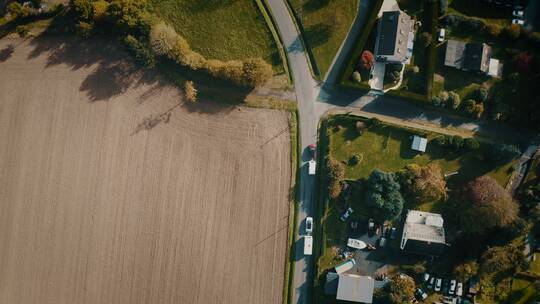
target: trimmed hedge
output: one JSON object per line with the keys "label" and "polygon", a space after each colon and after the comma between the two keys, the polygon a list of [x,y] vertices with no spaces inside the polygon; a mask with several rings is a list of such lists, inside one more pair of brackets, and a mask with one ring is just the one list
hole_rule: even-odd
{"label": "trimmed hedge", "polygon": [[360,56],[368,39],[373,27],[376,23],[378,14],[383,4],[384,0],[376,0],[372,2],[371,1],[372,5],[369,9],[371,12],[365,25],[362,33],[358,38],[355,43],[355,47],[346,55],[346,65],[341,66],[338,73],[341,85],[343,85],[363,89],[367,86],[364,84],[360,84],[350,81],[350,77],[354,70],[356,58],[357,55]]}

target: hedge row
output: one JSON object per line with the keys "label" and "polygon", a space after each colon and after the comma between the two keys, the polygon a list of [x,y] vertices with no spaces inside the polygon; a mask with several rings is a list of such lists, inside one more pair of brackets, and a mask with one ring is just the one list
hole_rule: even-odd
{"label": "hedge row", "polygon": [[350,81],[350,77],[353,73],[357,58],[362,52],[371,32],[373,27],[376,23],[378,18],[378,14],[383,4],[384,0],[376,0],[372,2],[372,5],[369,9],[371,12],[363,28],[363,32],[358,38],[355,43],[355,47],[347,54],[345,62],[348,64],[342,66],[340,71],[338,73],[340,81],[342,85],[348,86],[356,88],[365,89],[365,85],[364,85]]}
{"label": "hedge row", "polygon": [[181,65],[193,70],[203,70],[215,77],[227,80],[237,85],[255,87],[263,84],[269,80],[273,74],[272,67],[260,58],[250,58],[242,61],[240,60],[220,61],[222,60],[207,59],[200,54],[192,50],[187,41],[181,36],[170,26],[162,22],[158,22],[151,27],[149,38],[150,44],[154,52],[159,55],[165,56]]}

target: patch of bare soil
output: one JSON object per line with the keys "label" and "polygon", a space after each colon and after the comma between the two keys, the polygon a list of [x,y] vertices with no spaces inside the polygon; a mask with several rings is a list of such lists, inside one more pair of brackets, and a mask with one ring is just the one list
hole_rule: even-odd
{"label": "patch of bare soil", "polygon": [[141,72],[123,60],[124,53],[114,45],[100,40],[83,42],[57,38],[39,38],[29,41],[0,39],[0,50],[7,50],[0,64],[0,253],[0,303],[20,304],[141,303],[282,303],[290,178],[290,149],[287,113],[267,110],[249,109],[205,102],[194,105],[183,105],[179,90],[162,81],[152,72]]}

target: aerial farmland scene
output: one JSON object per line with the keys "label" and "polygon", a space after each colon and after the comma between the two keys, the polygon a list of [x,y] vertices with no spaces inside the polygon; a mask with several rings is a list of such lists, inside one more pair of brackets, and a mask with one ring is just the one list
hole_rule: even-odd
{"label": "aerial farmland scene", "polygon": [[174,304],[331,304],[335,303],[400,304],[540,304],[540,23],[540,0],[0,0],[0,304]]}

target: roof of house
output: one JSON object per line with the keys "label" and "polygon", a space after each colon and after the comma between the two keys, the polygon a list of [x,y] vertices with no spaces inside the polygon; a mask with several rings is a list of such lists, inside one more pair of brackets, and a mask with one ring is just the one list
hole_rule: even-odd
{"label": "roof of house", "polygon": [[[422,246],[433,246],[438,247],[446,244],[444,226],[444,221],[441,215],[422,211],[410,210],[407,215],[406,221],[403,230],[401,245],[401,249],[405,250],[408,244],[418,247],[421,243]],[[410,242],[411,240],[417,241],[419,242]]]}
{"label": "roof of house", "polygon": [[491,47],[483,43],[467,43],[465,48],[464,67],[469,70],[488,72],[489,66],[489,60],[491,57],[492,51]]}
{"label": "roof of house", "polygon": [[337,273],[333,272],[328,272],[326,276],[326,282],[324,287],[324,291],[326,295],[334,295],[337,293],[338,285],[338,280],[339,276]]}
{"label": "roof of house", "polygon": [[336,299],[354,302],[365,303],[372,303],[373,299],[374,286],[375,284],[374,280],[370,277],[351,274],[340,274]]}
{"label": "roof of house", "polygon": [[445,60],[444,64],[455,68],[474,71],[481,71],[487,73],[489,70],[489,66],[492,53],[492,48],[488,45],[484,43],[468,43],[461,41],[449,39],[446,46]]}
{"label": "roof of house", "polygon": [[422,137],[415,135],[413,138],[413,140],[411,148],[416,151],[425,152],[427,147],[427,138]]}
{"label": "roof of house", "polygon": [[460,69],[463,67],[464,59],[464,52],[466,43],[462,41],[454,40],[449,40],[447,41],[444,65]]}
{"label": "roof of house", "polygon": [[494,77],[500,77],[502,74],[502,68],[503,66],[498,59],[491,58],[489,62],[489,64],[488,75]]}
{"label": "roof of house", "polygon": [[388,11],[384,12],[379,22],[378,26],[377,47],[375,51],[377,56],[396,56],[405,58],[407,54],[407,49],[409,42],[409,34],[412,28],[411,24],[412,20],[407,14],[398,10],[399,11]]}

